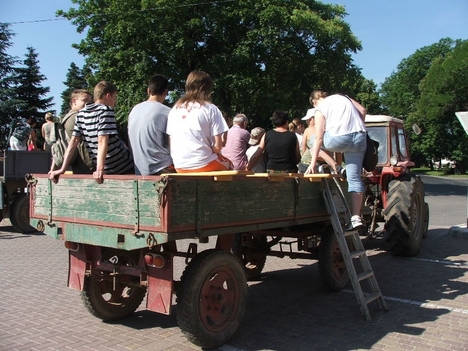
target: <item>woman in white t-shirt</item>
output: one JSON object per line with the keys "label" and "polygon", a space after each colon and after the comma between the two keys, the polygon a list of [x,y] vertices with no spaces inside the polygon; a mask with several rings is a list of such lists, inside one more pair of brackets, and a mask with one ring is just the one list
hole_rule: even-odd
{"label": "woman in white t-shirt", "polygon": [[168,116],[167,133],[170,138],[170,153],[177,172],[182,173],[229,170],[233,168],[232,163],[220,154],[222,147],[222,134],[228,130],[228,126],[219,109],[211,101],[211,96],[214,83],[211,77],[204,71],[192,71],[187,78],[185,86],[185,95],[177,101]]}
{"label": "woman in white t-shirt", "polygon": [[311,165],[305,173],[315,173],[314,165],[316,163],[319,151],[322,146],[325,150],[344,153],[346,165],[346,175],[348,183],[348,191],[351,196],[351,210],[352,214],[350,226],[346,229],[351,230],[363,225],[360,215],[361,206],[365,187],[361,179],[362,168],[362,164],[366,148],[366,131],[364,122],[366,113],[365,108],[357,102],[346,96],[337,94],[328,97],[324,91],[313,91],[310,97],[310,102],[315,108],[315,140],[311,152]]}

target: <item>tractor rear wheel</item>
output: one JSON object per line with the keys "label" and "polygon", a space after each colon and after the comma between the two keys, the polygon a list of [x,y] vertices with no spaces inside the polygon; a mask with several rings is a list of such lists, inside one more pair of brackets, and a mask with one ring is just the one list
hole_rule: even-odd
{"label": "tractor rear wheel", "polygon": [[419,252],[426,229],[428,221],[426,218],[426,210],[428,212],[424,199],[425,195],[422,181],[418,175],[410,174],[391,181],[388,186],[388,191],[387,206],[384,210],[385,220],[386,218],[384,239],[387,244],[387,250],[395,255],[410,256],[416,256]]}

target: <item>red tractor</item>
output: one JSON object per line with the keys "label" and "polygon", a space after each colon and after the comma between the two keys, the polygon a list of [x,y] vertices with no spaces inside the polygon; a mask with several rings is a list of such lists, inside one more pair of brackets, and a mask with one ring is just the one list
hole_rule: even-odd
{"label": "red tractor", "polygon": [[415,256],[419,252],[423,238],[427,235],[429,219],[429,207],[425,200],[425,194],[423,184],[419,176],[410,171],[416,165],[410,159],[408,144],[403,121],[393,117],[378,115],[366,115],[366,128],[370,138],[379,143],[378,154],[378,163],[374,171],[367,174],[366,183],[365,205],[370,211],[364,217],[367,224],[367,236],[371,238],[376,237],[377,222],[385,222],[384,230],[377,232],[383,235],[386,245],[386,249],[394,255]]}

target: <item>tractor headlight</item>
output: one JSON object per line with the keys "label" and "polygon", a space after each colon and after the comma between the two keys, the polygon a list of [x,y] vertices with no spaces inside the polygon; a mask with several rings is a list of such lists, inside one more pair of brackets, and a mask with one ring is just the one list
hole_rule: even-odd
{"label": "tractor headlight", "polygon": [[396,156],[392,156],[390,159],[390,163],[392,166],[396,166],[398,162],[398,160]]}

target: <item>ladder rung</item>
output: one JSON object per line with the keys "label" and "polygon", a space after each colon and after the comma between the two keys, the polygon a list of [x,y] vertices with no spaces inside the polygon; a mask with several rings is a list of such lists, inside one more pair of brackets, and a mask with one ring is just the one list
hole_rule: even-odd
{"label": "ladder rung", "polygon": [[374,293],[368,294],[365,296],[365,300],[366,304],[368,304],[373,301],[383,296],[382,295],[380,292],[376,292]]}
{"label": "ladder rung", "polygon": [[354,231],[343,231],[345,237],[353,236],[357,234],[357,232],[353,230]]}
{"label": "ladder rung", "polygon": [[358,281],[362,281],[374,275],[374,273],[371,269],[370,271],[366,271],[361,273],[357,275],[358,279]]}
{"label": "ladder rung", "polygon": [[355,258],[363,256],[366,254],[366,250],[360,250],[356,251],[350,253],[351,258]]}

